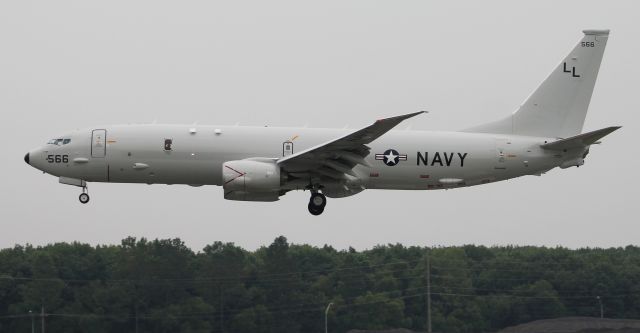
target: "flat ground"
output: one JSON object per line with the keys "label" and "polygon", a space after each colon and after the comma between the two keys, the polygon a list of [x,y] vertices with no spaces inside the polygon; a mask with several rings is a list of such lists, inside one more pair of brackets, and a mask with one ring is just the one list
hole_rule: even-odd
{"label": "flat ground", "polygon": [[561,318],[534,321],[529,323],[519,325],[506,328],[497,333],[571,333],[575,332],[588,333],[640,333],[640,320],[620,319],[604,319],[589,317],[567,317]]}
{"label": "flat ground", "polygon": [[[640,333],[640,320],[620,319],[604,319],[588,317],[566,317],[562,318],[539,320],[506,328],[496,333]],[[370,331],[360,330],[351,330],[346,333],[420,333],[405,329],[391,329],[389,330]]]}
{"label": "flat ground", "polygon": [[421,332],[417,332],[404,328],[398,328],[389,330],[373,331],[353,330],[348,331],[347,333],[419,333]]}

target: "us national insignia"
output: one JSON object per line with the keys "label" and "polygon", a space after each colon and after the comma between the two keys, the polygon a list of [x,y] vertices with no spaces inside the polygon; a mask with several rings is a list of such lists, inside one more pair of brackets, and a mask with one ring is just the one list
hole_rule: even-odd
{"label": "us national insignia", "polygon": [[406,161],[407,159],[407,155],[405,154],[399,154],[397,150],[392,149],[388,149],[382,154],[376,154],[375,157],[376,160],[381,160],[388,166],[393,166],[397,165],[400,161]]}

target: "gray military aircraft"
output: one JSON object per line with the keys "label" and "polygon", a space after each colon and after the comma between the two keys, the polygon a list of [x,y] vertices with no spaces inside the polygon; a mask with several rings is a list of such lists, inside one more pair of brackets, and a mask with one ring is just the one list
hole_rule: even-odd
{"label": "gray military aircraft", "polygon": [[251,201],[278,201],[279,197],[292,190],[309,190],[311,195],[307,210],[314,215],[322,214],[327,201],[325,197],[336,198],[347,197],[368,189],[420,190],[450,189],[489,183],[526,175],[540,175],[556,167],[565,168],[583,165],[591,145],[620,127],[609,127],[581,134],[593,90],[609,34],[609,30],[585,30],[583,38],[515,112],[503,119],[457,132],[405,131],[389,131],[401,122],[424,112],[419,112],[382,119],[359,130],[231,126],[161,125],[155,124],[110,126],[79,130],[52,139],[45,145],[26,154],[25,161],[37,169],[58,177],[60,183],[81,187],[80,203],[88,203],[87,182],[208,185],[222,185],[225,199]]}

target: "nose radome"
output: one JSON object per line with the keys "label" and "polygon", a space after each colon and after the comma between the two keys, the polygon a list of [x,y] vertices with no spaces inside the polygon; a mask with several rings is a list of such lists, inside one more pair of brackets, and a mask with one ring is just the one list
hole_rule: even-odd
{"label": "nose radome", "polygon": [[28,164],[30,164],[30,157],[28,152],[24,157],[25,162]]}

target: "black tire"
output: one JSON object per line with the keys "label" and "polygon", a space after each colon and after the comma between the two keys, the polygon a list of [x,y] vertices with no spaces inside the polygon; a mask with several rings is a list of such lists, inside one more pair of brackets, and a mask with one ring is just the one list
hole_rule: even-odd
{"label": "black tire", "polygon": [[323,209],[326,205],[327,201],[325,196],[321,193],[313,193],[311,196],[309,204]]}
{"label": "black tire", "polygon": [[89,202],[90,198],[88,194],[86,193],[81,193],[79,197],[79,201],[83,204],[85,204]]}
{"label": "black tire", "polygon": [[308,209],[311,214],[315,216],[317,216],[323,213],[324,209],[324,207],[319,207],[315,206],[310,202],[308,205]]}

